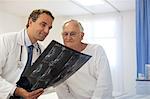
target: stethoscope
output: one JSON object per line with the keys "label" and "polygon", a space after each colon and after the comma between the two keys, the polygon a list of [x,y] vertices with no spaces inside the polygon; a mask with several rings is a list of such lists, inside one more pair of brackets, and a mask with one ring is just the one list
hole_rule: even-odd
{"label": "stethoscope", "polygon": [[[18,67],[22,67],[22,60],[23,50],[23,46],[21,44],[20,48],[20,52],[18,62]],[[41,49],[38,43],[37,42],[37,46],[36,50],[39,55],[41,54]]]}
{"label": "stethoscope", "polygon": [[[23,65],[22,66],[22,61],[23,49],[23,45],[21,45],[20,48],[20,53],[18,59],[19,57],[18,62],[18,67],[22,67]],[[36,50],[39,55],[42,53],[40,52],[42,52],[40,47],[38,43],[37,42],[37,46]],[[24,36],[25,34],[25,29],[24,31]]]}

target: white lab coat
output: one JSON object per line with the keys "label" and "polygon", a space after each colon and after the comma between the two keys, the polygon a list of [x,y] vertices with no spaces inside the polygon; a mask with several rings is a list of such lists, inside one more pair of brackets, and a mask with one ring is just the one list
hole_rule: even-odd
{"label": "white lab coat", "polygon": [[[23,31],[12,33],[4,34],[0,35],[0,99],[5,99],[9,98],[10,94],[11,93],[15,90],[16,86],[16,83],[19,79],[23,71],[27,61],[27,51],[24,40],[24,34],[25,30],[21,30]],[[36,50],[33,50],[33,60],[35,61],[36,59],[39,55]],[[21,61],[19,61],[20,59],[21,50],[21,46],[22,46],[22,50]],[[41,44],[40,47],[43,52],[44,47],[43,49],[41,46]]]}

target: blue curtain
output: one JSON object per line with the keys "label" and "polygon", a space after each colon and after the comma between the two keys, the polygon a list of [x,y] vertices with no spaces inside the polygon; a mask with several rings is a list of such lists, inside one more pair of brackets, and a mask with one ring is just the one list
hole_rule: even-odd
{"label": "blue curtain", "polygon": [[137,73],[138,75],[140,73],[145,74],[145,64],[150,64],[150,0],[136,0],[136,45],[137,49],[136,47],[137,51]]}

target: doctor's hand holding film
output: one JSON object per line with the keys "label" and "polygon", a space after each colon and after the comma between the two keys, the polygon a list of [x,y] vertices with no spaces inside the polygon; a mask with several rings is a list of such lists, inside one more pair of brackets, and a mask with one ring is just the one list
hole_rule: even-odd
{"label": "doctor's hand holding film", "polygon": [[44,91],[44,89],[42,88],[35,90],[31,92],[29,92],[22,88],[17,87],[14,94],[16,95],[14,96],[20,96],[24,99],[37,99]]}

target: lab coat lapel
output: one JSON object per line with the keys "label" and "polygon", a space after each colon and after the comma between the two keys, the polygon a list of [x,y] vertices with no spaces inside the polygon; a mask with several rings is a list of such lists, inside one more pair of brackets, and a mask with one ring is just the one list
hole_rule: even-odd
{"label": "lab coat lapel", "polygon": [[[17,42],[21,50],[21,45],[22,47],[22,53],[20,53],[21,55],[21,59],[22,61],[21,62],[23,67],[25,67],[27,60],[27,49],[25,45],[24,39],[25,37],[24,38],[25,29],[23,29],[19,34],[18,32],[17,38]],[[20,50],[20,52],[21,52],[21,51]]]}

